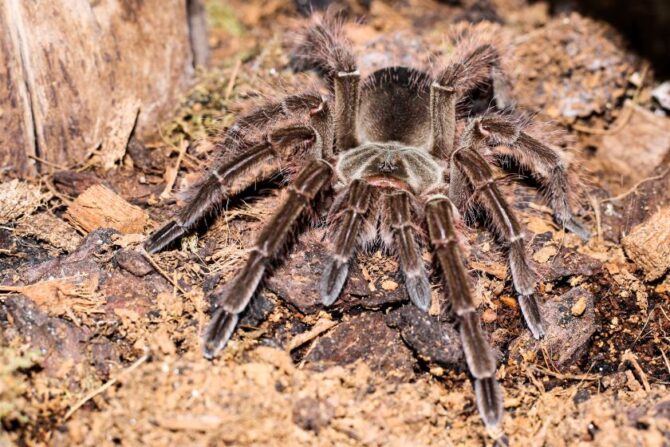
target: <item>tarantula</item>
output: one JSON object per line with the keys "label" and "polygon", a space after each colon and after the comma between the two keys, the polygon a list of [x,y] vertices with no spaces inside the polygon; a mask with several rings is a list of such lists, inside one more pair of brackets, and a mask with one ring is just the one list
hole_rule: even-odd
{"label": "tarantula", "polygon": [[496,361],[480,325],[469,282],[459,228],[461,215],[476,203],[486,217],[486,223],[506,249],[512,280],[526,324],[536,339],[544,335],[542,318],[534,291],[537,277],[527,257],[522,227],[498,187],[489,161],[511,160],[532,173],[545,190],[557,223],[587,239],[589,233],[573,216],[570,205],[571,189],[566,162],[558,151],[528,133],[523,123],[511,114],[487,112],[475,116],[469,107],[470,93],[484,85],[497,85],[504,76],[499,52],[493,44],[474,37],[460,40],[450,61],[430,71],[398,66],[383,68],[361,80],[353,51],[337,20],[325,16],[304,28],[293,55],[303,65],[316,69],[331,93],[323,96],[315,92],[297,94],[263,106],[241,118],[227,130],[219,146],[225,155],[195,188],[189,203],[168,223],[153,233],[144,246],[155,253],[193,229],[202,218],[257,180],[282,170],[289,179],[288,196],[261,232],[243,268],[230,283],[219,286],[210,294],[215,303],[211,320],[204,334],[204,355],[211,359],[224,347],[236,327],[239,318],[260,285],[272,260],[276,258],[306,211],[328,202],[317,199],[330,192],[334,197],[326,218],[329,230],[327,236],[332,251],[319,283],[322,304],[331,305],[340,295],[357,249],[375,240],[396,251],[410,301],[426,312],[431,303],[431,286],[421,253],[427,239],[442,273],[453,313],[457,316],[467,365],[473,378],[477,406],[487,428],[498,427],[502,417],[502,392],[495,377]]}

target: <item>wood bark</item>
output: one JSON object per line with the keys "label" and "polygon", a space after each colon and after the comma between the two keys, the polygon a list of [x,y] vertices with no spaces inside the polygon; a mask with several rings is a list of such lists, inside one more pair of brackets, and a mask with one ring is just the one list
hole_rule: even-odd
{"label": "wood bark", "polygon": [[51,171],[56,166],[71,166],[82,162],[95,151],[105,167],[110,167],[122,157],[130,135],[135,131],[139,134],[154,131],[158,116],[173,107],[178,95],[193,78],[193,60],[187,0],[4,0],[0,5],[0,163],[9,175],[25,175]]}

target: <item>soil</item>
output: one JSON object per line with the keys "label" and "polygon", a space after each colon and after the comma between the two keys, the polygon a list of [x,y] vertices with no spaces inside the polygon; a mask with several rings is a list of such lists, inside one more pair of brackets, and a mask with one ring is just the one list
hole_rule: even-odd
{"label": "soil", "polygon": [[[179,191],[196,181],[217,151],[211,139],[262,99],[280,96],[314,80],[311,74],[292,72],[285,35],[304,19],[288,0],[208,2],[213,68],[201,71],[198,82],[151,139],[131,141],[121,164],[109,171],[91,162],[26,182],[0,177],[0,445],[197,445],[384,446],[491,445],[496,442],[514,445],[629,445],[662,446],[670,444],[670,338],[670,279],[666,257],[654,258],[653,275],[631,260],[621,241],[670,207],[670,118],[651,93],[659,84],[652,67],[628,48],[623,38],[609,25],[575,13],[551,14],[548,3],[517,0],[442,2],[423,0],[352,2],[343,4],[350,15],[365,17],[345,27],[366,72],[393,61],[424,61],[451,48],[444,36],[459,30],[458,22],[491,20],[502,42],[509,42],[509,72],[518,106],[561,132],[562,145],[582,186],[575,208],[593,234],[587,242],[554,226],[546,203],[532,181],[500,180],[527,230],[533,260],[542,277],[538,290],[548,328],[546,338],[536,342],[524,325],[500,247],[484,228],[475,224],[466,234],[471,246],[470,265],[482,320],[499,359],[498,377],[505,390],[503,433],[488,433],[480,421],[455,325],[437,277],[429,316],[408,305],[396,260],[378,251],[360,255],[341,299],[327,310],[317,301],[316,286],[326,256],[322,228],[311,228],[300,237],[247,311],[222,356],[210,362],[201,355],[200,336],[209,314],[208,292],[235,274],[259,230],[281,201],[277,181],[260,184],[173,249],[149,256],[140,249],[143,238],[183,204]],[[67,213],[78,196],[99,184],[149,216],[144,234],[121,233],[118,229],[73,227]]]}

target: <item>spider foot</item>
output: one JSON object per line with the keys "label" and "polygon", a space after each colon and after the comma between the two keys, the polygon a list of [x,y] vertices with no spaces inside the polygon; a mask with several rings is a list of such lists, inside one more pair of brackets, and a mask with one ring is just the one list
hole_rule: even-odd
{"label": "spider foot", "polygon": [[431,290],[429,281],[425,275],[420,275],[418,276],[406,276],[405,281],[405,287],[412,303],[424,312],[428,311],[431,305]]}
{"label": "spider foot", "polygon": [[324,270],[321,278],[320,289],[321,301],[326,306],[330,306],[339,296],[346,281],[348,274],[349,266],[347,262],[342,262],[332,258]]}
{"label": "spider foot", "polygon": [[589,240],[591,236],[589,230],[580,221],[573,217],[569,218],[571,219],[561,223],[564,228],[580,237],[582,240],[587,241]]}
{"label": "spider foot", "polygon": [[541,314],[537,300],[534,295],[519,295],[518,301],[525,320],[534,338],[539,339],[545,335],[545,331],[541,316]]}
{"label": "spider foot", "polygon": [[503,414],[503,400],[501,388],[494,377],[479,379],[475,379],[475,393],[478,410],[488,430],[493,430],[499,427]]}
{"label": "spider foot", "polygon": [[217,356],[219,352],[223,349],[230,338],[237,324],[239,318],[239,314],[230,313],[222,307],[218,307],[215,311],[203,335],[203,353],[204,357],[210,360]]}
{"label": "spider foot", "polygon": [[153,254],[161,250],[177,239],[184,235],[186,231],[185,228],[173,220],[169,222],[152,234],[147,240],[144,245],[147,252]]}

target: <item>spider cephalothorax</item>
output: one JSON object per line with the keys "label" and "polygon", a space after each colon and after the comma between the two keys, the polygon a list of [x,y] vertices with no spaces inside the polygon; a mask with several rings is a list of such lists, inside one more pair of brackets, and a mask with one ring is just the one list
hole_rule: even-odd
{"label": "spider cephalothorax", "polygon": [[512,279],[527,326],[537,339],[544,334],[542,319],[534,291],[537,277],[527,257],[522,228],[498,187],[488,160],[511,159],[532,173],[545,189],[557,223],[585,238],[589,234],[572,216],[569,200],[572,194],[566,164],[558,151],[528,133],[524,124],[511,114],[485,113],[467,119],[469,94],[482,85],[498,85],[503,77],[498,52],[492,44],[475,38],[463,39],[449,62],[430,73],[406,67],[386,67],[361,80],[352,51],[333,19],[319,19],[305,29],[295,52],[296,60],[320,72],[331,94],[324,97],[314,92],[297,94],[266,105],[239,119],[226,133],[220,145],[225,155],[195,189],[190,201],[173,220],[152,234],[145,246],[151,253],[160,250],[192,229],[199,220],[254,181],[281,169],[289,172],[288,194],[280,208],[260,233],[244,267],[233,280],[211,292],[216,306],[204,336],[204,354],[211,359],[226,345],[242,313],[260,286],[269,264],[279,253],[307,208],[328,202],[315,200],[320,193],[333,192],[335,197],[326,217],[331,254],[319,283],[322,304],[331,305],[342,292],[356,249],[378,239],[397,254],[410,300],[422,310],[429,309],[431,298],[429,277],[422,256],[422,247],[430,247],[443,276],[453,312],[457,316],[467,364],[474,379],[478,408],[487,426],[496,427],[502,418],[502,396],[495,377],[496,361],[478,320],[458,231],[460,214],[475,202],[484,212],[487,223],[506,250]]}

